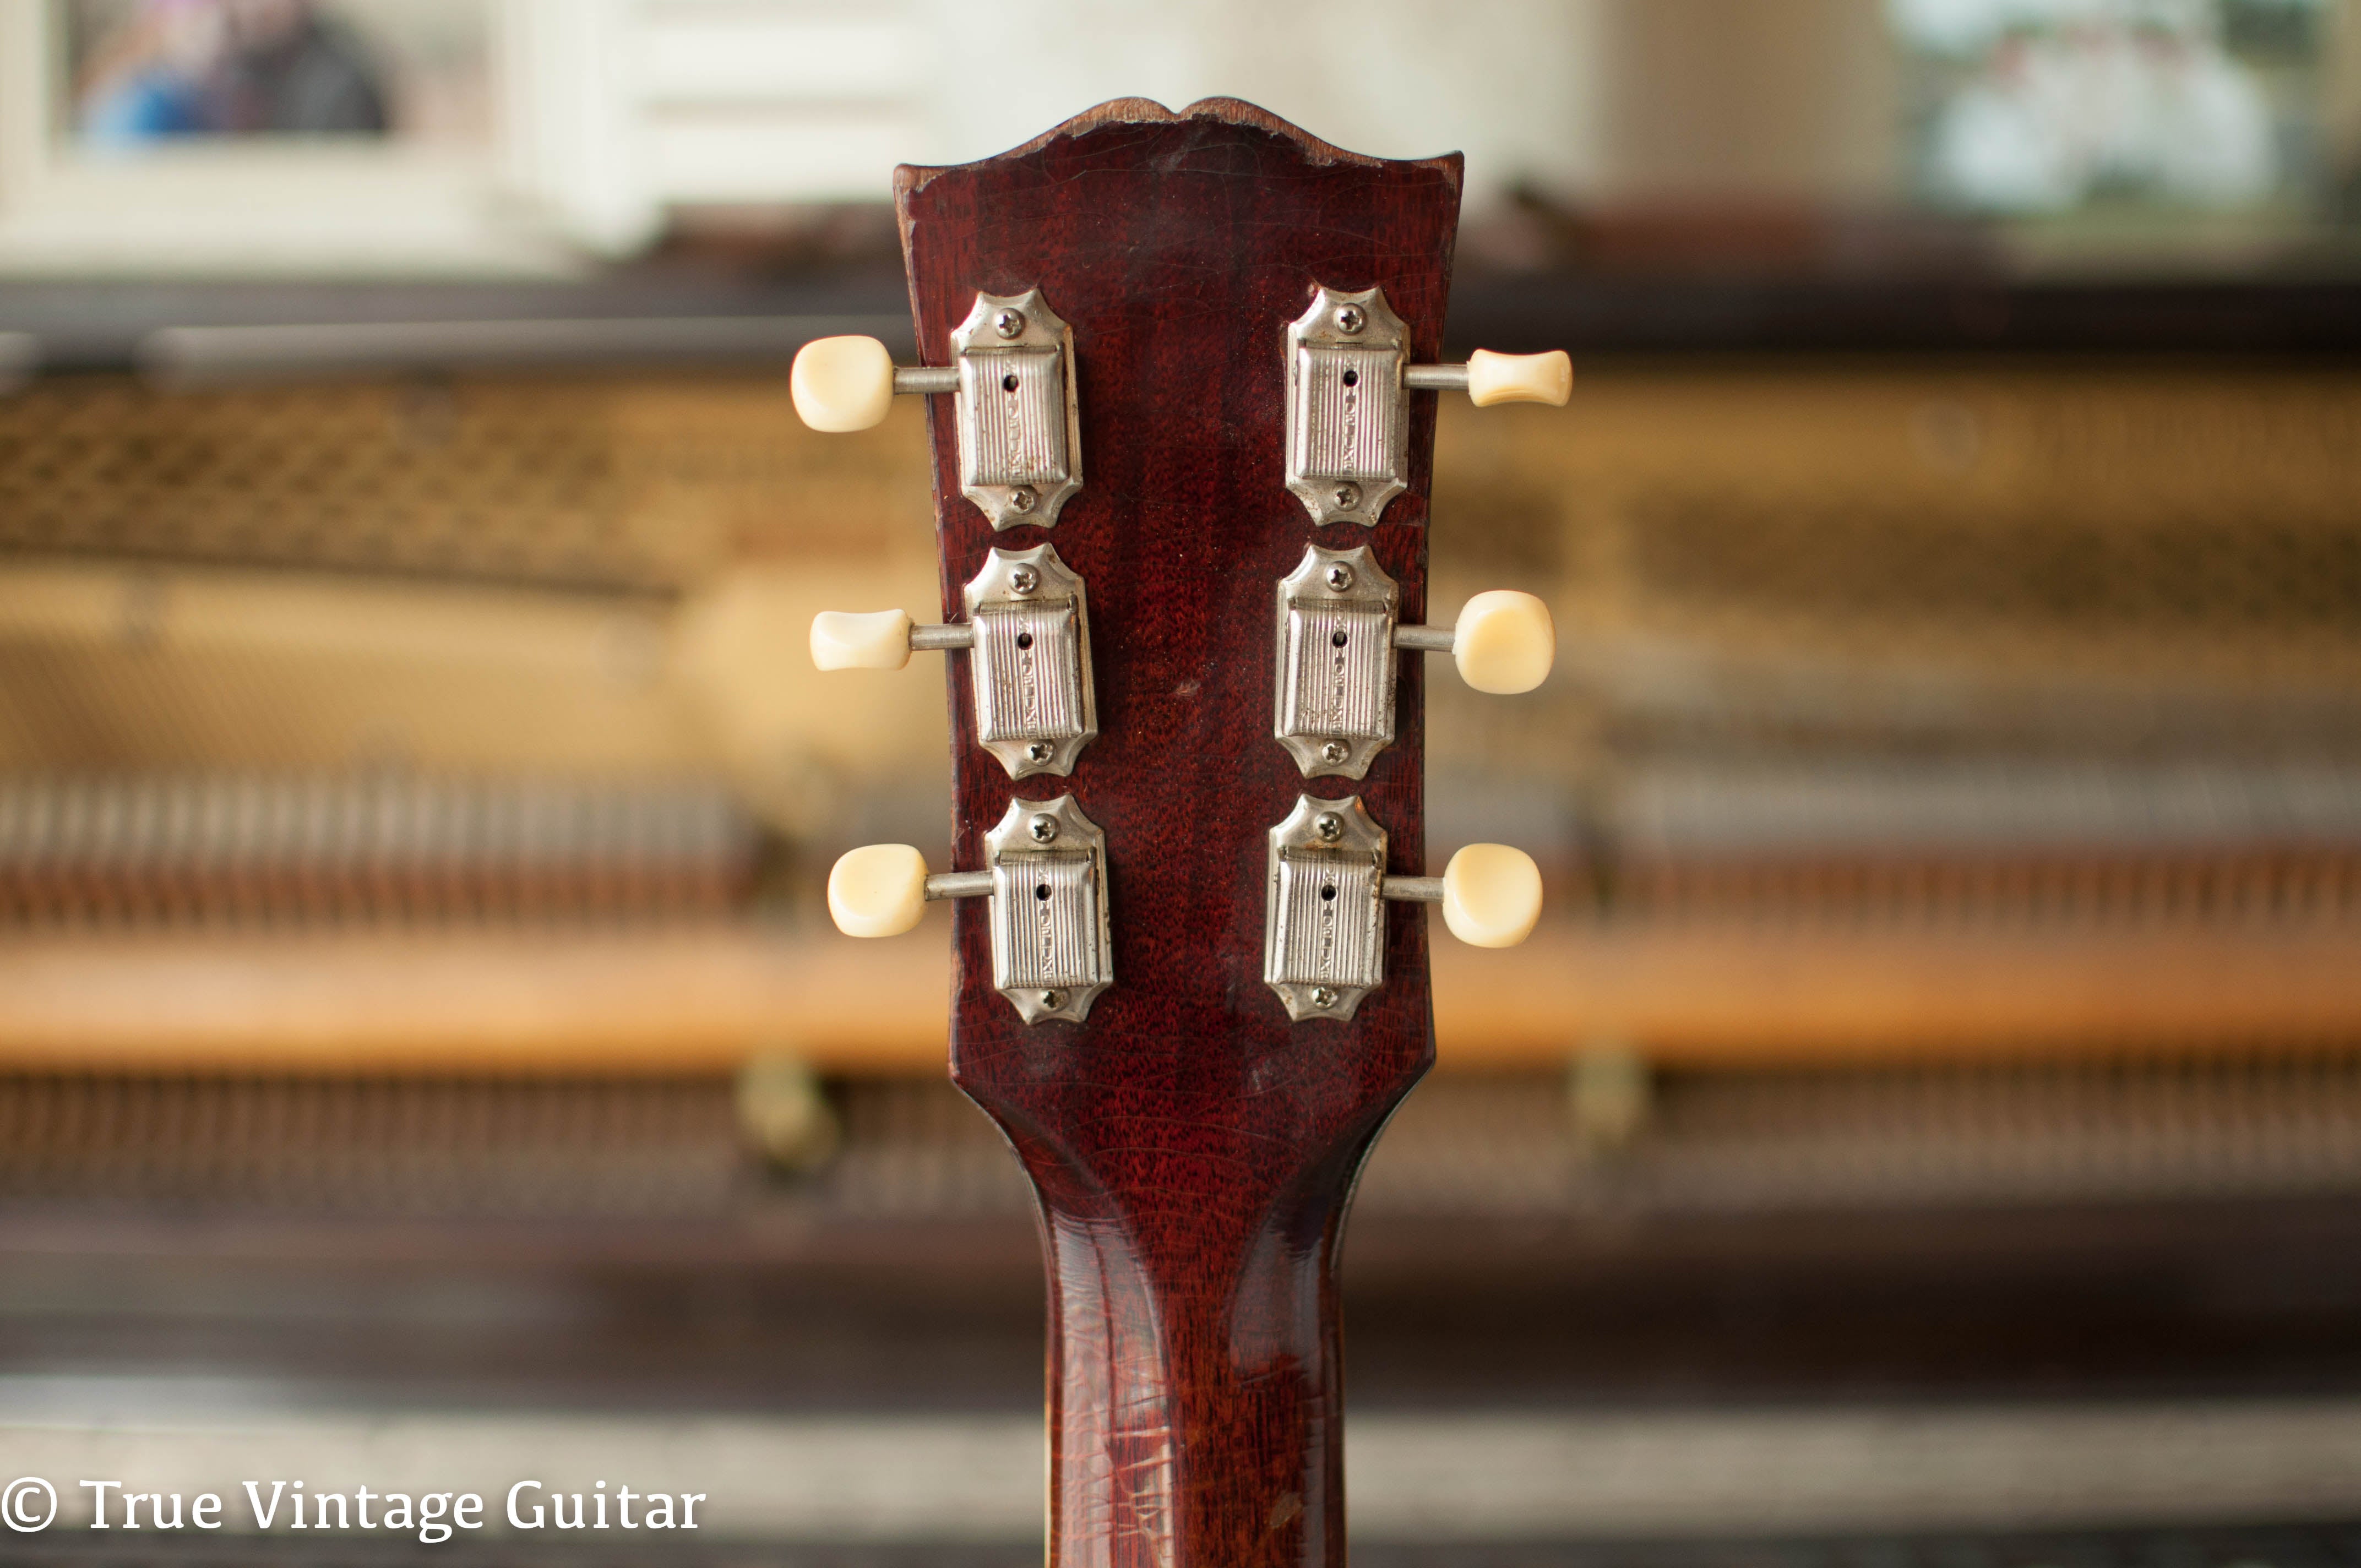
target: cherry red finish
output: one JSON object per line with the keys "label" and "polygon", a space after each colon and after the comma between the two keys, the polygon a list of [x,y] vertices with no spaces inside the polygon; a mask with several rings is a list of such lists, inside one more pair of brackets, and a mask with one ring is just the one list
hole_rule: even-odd
{"label": "cherry red finish", "polygon": [[[1388,905],[1387,981],[1350,1023],[1292,1023],[1261,979],[1266,836],[1302,792],[1361,796],[1389,837],[1392,870],[1423,875],[1422,661],[1402,661],[1397,739],[1363,781],[1303,781],[1272,735],[1273,584],[1297,564],[1314,529],[1283,483],[1283,332],[1318,286],[1384,289],[1422,361],[1439,351],[1459,193],[1460,159],[1382,162],[1335,150],[1245,103],[1213,99],[1180,113],[1136,99],[1105,105],[1009,154],[961,167],[899,170],[896,187],[922,356],[939,366],[977,291],[1013,295],[1035,285],[1075,334],[1084,484],[1052,528],[994,532],[960,491],[950,400],[932,404],[945,617],[990,548],[1051,542],[1089,587],[1100,733],[1071,778],[1013,782],[976,747],[966,671],[950,661],[955,777],[954,864],[972,869],[1011,798],[1071,793],[1108,835],[1115,980],[1084,1025],[1026,1025],[994,989],[983,901],[959,905],[952,1076],[1006,1131],[1040,1192],[1049,1272],[1050,1563],[1074,1568],[1241,1568],[1345,1562],[1339,1346],[1334,1262],[1351,1181],[1384,1119],[1433,1060],[1423,907]],[[1367,543],[1401,587],[1404,620],[1423,620],[1433,397],[1413,394],[1409,482],[1376,530],[1331,526],[1319,538],[1336,548]]]}

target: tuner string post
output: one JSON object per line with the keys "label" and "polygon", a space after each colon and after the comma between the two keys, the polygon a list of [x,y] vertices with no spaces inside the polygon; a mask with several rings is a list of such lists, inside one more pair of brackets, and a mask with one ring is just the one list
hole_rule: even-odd
{"label": "tuner string post", "polygon": [[974,647],[975,629],[972,624],[961,622],[940,624],[915,625],[910,630],[908,644],[913,652],[964,650]]}
{"label": "tuner string post", "polygon": [[988,896],[994,892],[994,879],[992,871],[935,873],[926,877],[923,896],[926,901],[932,902],[968,897]]}
{"label": "tuner string post", "polygon": [[897,367],[893,369],[893,391],[898,395],[955,394],[960,389],[960,370],[955,367],[934,367],[928,366]]}
{"label": "tuner string post", "polygon": [[1407,390],[1467,391],[1470,385],[1470,368],[1466,363],[1452,364],[1411,365],[1405,367],[1401,379]]}

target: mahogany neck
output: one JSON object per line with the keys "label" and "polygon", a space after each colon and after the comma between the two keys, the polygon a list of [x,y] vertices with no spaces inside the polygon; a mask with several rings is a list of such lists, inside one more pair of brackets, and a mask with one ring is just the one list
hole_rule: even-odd
{"label": "mahogany neck", "polygon": [[[1360,796],[1388,832],[1388,872],[1422,875],[1422,684],[1417,658],[1400,665],[1395,740],[1361,779],[1306,778],[1272,734],[1273,593],[1316,534],[1282,461],[1287,328],[1323,288],[1384,291],[1419,361],[1438,358],[1458,199],[1458,159],[1388,162],[1331,149],[1249,105],[1213,101],[1179,115],[1139,103],[1111,104],[1008,155],[949,170],[902,170],[896,184],[922,357],[938,366],[978,296],[1033,290],[1073,331],[1082,480],[1050,528],[994,530],[962,492],[951,410],[933,409],[938,519],[947,619],[989,550],[1049,543],[1088,587],[1100,732],[1067,777],[1016,780],[972,744],[954,746],[954,864],[982,865],[982,839],[1016,798],[1069,793],[1105,832],[1114,980],[1083,1023],[1025,1022],[995,989],[984,901],[959,907],[952,1076],[1009,1134],[1042,1198],[1051,1282],[1049,1386],[1052,1568],[1341,1568],[1345,1555],[1335,1255],[1350,1183],[1378,1128],[1433,1059],[1424,918],[1416,905],[1384,908],[1384,983],[1350,1017],[1293,1023],[1263,976],[1267,836],[1302,795]],[[1400,587],[1405,621],[1423,618],[1433,400],[1419,397],[1408,418],[1406,481],[1377,527],[1327,526],[1322,545],[1362,545]],[[953,734],[977,733],[967,683],[950,674]]]}

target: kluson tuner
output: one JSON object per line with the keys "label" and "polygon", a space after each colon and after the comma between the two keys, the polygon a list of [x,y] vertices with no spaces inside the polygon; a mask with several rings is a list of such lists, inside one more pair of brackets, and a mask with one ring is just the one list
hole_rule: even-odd
{"label": "kluson tuner", "polygon": [[1265,977],[1294,1021],[1351,1018],[1367,993],[1384,982],[1385,901],[1440,903],[1450,933],[1469,945],[1502,948],[1524,942],[1539,918],[1543,889],[1537,865],[1524,851],[1499,844],[1471,844],[1454,853],[1441,878],[1387,875],[1387,836],[1356,796],[1334,801],[1302,795],[1292,812],[1268,834]]}
{"label": "kluson tuner", "polygon": [[790,371],[790,389],[797,413],[815,432],[840,433],[867,429],[883,421],[895,393],[955,393],[961,489],[999,529],[1020,525],[1054,526],[1060,506],[1082,485],[1071,332],[1035,289],[1016,296],[981,295],[950,340],[954,366],[896,367],[883,343],[862,335],[816,339],[798,351]]}
{"label": "kluson tuner", "polygon": [[1397,652],[1448,652],[1467,685],[1490,695],[1530,692],[1545,679],[1554,662],[1554,628],[1546,605],[1530,593],[1495,589],[1474,596],[1451,627],[1399,625],[1399,587],[1365,546],[1340,552],[1310,545],[1296,569],[1278,584],[1274,734],[1307,776],[1364,777],[1374,756],[1394,740]]}
{"label": "kluson tuner", "polygon": [[916,927],[927,901],[970,896],[988,897],[994,986],[1030,1025],[1055,1018],[1080,1023],[1113,978],[1105,881],[1104,835],[1067,795],[1048,801],[1015,800],[983,843],[989,870],[929,875],[920,851],[905,844],[874,845],[851,850],[837,861],[827,883],[829,912],[840,930],[851,937],[874,938],[899,935]]}
{"label": "kluson tuner", "polygon": [[1318,288],[1310,308],[1286,329],[1287,387],[1286,477],[1289,488],[1304,503],[1315,524],[1375,524],[1389,501],[1407,488],[1408,395],[1418,390],[1465,390],[1478,407],[1510,401],[1535,401],[1563,406],[1570,397],[1573,368],[1564,350],[1518,356],[1477,349],[1465,365],[1409,365],[1407,327],[1378,289],[1349,292]]}
{"label": "kluson tuner", "polygon": [[854,668],[902,669],[914,650],[968,650],[978,740],[1016,779],[1037,773],[1070,774],[1079,753],[1097,733],[1084,586],[1048,544],[1024,551],[993,550],[984,567],[962,590],[967,621],[950,625],[916,625],[900,609],[869,613],[822,612],[813,621],[809,641],[815,665],[824,671]]}

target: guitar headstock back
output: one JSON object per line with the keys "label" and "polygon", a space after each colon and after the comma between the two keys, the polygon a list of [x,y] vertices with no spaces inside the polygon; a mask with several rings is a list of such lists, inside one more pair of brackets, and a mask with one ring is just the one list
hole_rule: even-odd
{"label": "guitar headstock back", "polygon": [[[1081,1023],[1027,1024],[994,988],[989,905],[961,901],[952,1052],[955,1078],[1005,1123],[1090,1168],[1094,1149],[1136,1146],[1126,1114],[1188,1115],[1178,1100],[1153,1107],[1140,1094],[1202,1096],[1202,1141],[1191,1156],[1225,1168],[1224,1188],[1194,1195],[1163,1222],[1201,1228],[1213,1207],[1268,1200],[1250,1190],[1290,1163],[1268,1141],[1282,1125],[1312,1153],[1373,1125],[1431,1059],[1424,919],[1415,908],[1388,911],[1384,984],[1347,1020],[1293,1022],[1263,977],[1267,835],[1303,794],[1359,795],[1388,832],[1389,870],[1423,872],[1420,671],[1411,660],[1397,686],[1396,739],[1360,780],[1306,780],[1272,734],[1273,585],[1296,567],[1315,530],[1285,476],[1285,334],[1319,288],[1384,289],[1422,360],[1438,356],[1456,220],[1460,159],[1389,163],[1337,151],[1246,104],[1213,100],[1178,115],[1132,100],[1104,106],[1009,154],[958,168],[900,170],[896,191],[922,355],[935,363],[979,297],[1038,293],[1071,330],[1084,481],[1048,528],[994,525],[963,491],[955,403],[930,399],[945,615],[960,618],[963,587],[994,550],[1049,544],[1087,587],[1098,733],[1067,778],[1015,778],[973,744],[954,745],[954,861],[974,865],[1013,799],[1069,795],[1106,834],[1114,982]],[[1405,620],[1422,620],[1433,399],[1412,400],[1408,485],[1375,529],[1327,528],[1322,544],[1367,545],[1400,587]],[[978,733],[972,682],[950,681],[954,736]]]}
{"label": "guitar headstock back", "polygon": [[1425,899],[1471,940],[1519,940],[1538,906],[1539,879],[1514,850],[1425,876],[1421,651],[1453,651],[1471,680],[1524,690],[1547,617],[1533,600],[1452,630],[1424,628],[1433,389],[1532,377],[1533,366],[1438,367],[1460,192],[1461,159],[1386,161],[1335,149],[1247,104],[1211,99],[1180,113],[1134,99],[1105,104],[1011,152],[966,166],[900,169],[895,191],[924,367],[887,371],[871,349],[807,351],[796,374],[806,417],[865,421],[892,390],[928,392],[945,627],[913,630],[896,614],[814,629],[822,662],[890,663],[916,646],[952,652],[953,872],[928,878],[911,850],[856,850],[830,883],[840,923],[868,934],[907,927],[924,896],[957,896],[952,1077],[1007,1133],[1041,1195],[1051,1268],[1052,1561],[1239,1565],[1342,1561],[1343,1523],[1333,1257],[1354,1172],[1388,1114],[1433,1061]]}

